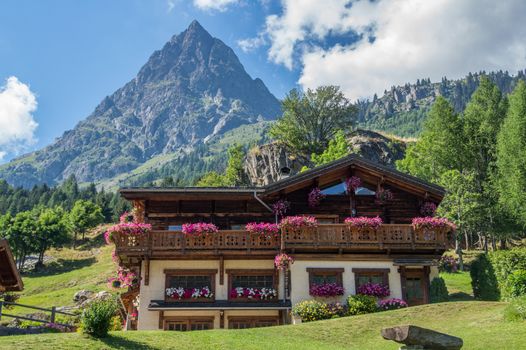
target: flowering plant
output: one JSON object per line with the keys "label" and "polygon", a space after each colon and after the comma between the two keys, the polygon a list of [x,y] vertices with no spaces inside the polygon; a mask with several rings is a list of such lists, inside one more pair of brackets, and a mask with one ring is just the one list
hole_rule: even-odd
{"label": "flowering plant", "polygon": [[315,217],[307,216],[288,216],[284,218],[283,218],[280,223],[280,228],[283,229],[297,229],[303,227],[317,227],[317,221]]}
{"label": "flowering plant", "polygon": [[171,298],[176,299],[185,299],[212,298],[213,294],[211,289],[207,286],[200,288],[194,288],[172,287],[166,289],[166,295]]}
{"label": "flowering plant", "polygon": [[294,260],[292,257],[284,253],[276,255],[274,262],[276,268],[281,269],[287,269],[292,263],[293,265]]}
{"label": "flowering plant", "polygon": [[199,222],[201,223],[195,223],[183,224],[182,227],[182,232],[187,235],[198,236],[207,236],[211,234],[214,234],[218,232],[218,230],[217,226],[211,223],[205,223]]}
{"label": "flowering plant", "polygon": [[360,286],[357,291],[357,294],[372,296],[377,297],[386,297],[390,295],[390,291],[388,286],[380,284],[368,282]]}
{"label": "flowering plant", "polygon": [[403,308],[408,307],[408,304],[403,300],[395,298],[391,298],[393,299],[387,299],[379,301],[378,305],[378,309],[381,310],[391,310]]}
{"label": "flowering plant", "polygon": [[360,178],[356,176],[350,176],[352,177],[347,178],[345,182],[345,184],[346,192],[349,194],[353,193],[360,187],[362,183]]}
{"label": "flowering plant", "polygon": [[412,221],[412,225],[415,230],[424,229],[447,229],[452,231],[456,229],[456,225],[447,219],[446,218],[432,217],[415,217]]}
{"label": "flowering plant", "polygon": [[314,208],[318,206],[323,198],[327,197],[326,196],[325,194],[321,192],[320,188],[316,187],[315,186],[310,192],[308,196],[308,203],[310,208]]}
{"label": "flowering plant", "polygon": [[151,225],[142,223],[134,222],[125,222],[121,221],[121,222],[117,224],[112,226],[104,233],[104,237],[107,244],[111,244],[113,241],[113,235],[117,233],[122,235],[135,236],[139,236],[148,234],[151,230]]}
{"label": "flowering plant", "polygon": [[341,295],[345,294],[344,293],[344,288],[340,285],[336,283],[325,283],[323,284],[315,284],[311,285],[309,292],[310,296],[321,297],[331,297]]}
{"label": "flowering plant", "polygon": [[458,270],[458,266],[457,261],[454,257],[448,256],[442,256],[439,261],[438,266],[439,271],[443,272],[452,273],[456,273]]}
{"label": "flowering plant", "polygon": [[272,288],[252,288],[239,287],[233,288],[230,292],[230,298],[245,298],[259,300],[267,300],[272,299],[277,297],[277,291]]}
{"label": "flowering plant", "polygon": [[123,288],[127,288],[129,287],[133,289],[138,286],[140,280],[137,274],[130,270],[120,267],[117,272],[117,277],[113,277],[108,279],[108,286],[114,289]]}
{"label": "flowering plant", "polygon": [[344,222],[350,226],[350,227],[363,228],[371,228],[375,230],[377,230],[383,223],[382,219],[378,216],[374,218],[364,217],[352,217],[346,218]]}
{"label": "flowering plant", "polygon": [[421,207],[420,209],[420,213],[424,216],[427,217],[427,216],[431,217],[434,216],[437,209],[437,207],[435,203],[431,202],[424,202]]}
{"label": "flowering plant", "polygon": [[347,312],[347,307],[344,305],[338,302],[334,303],[330,303],[326,305],[329,311],[331,318],[340,317],[346,316]]}
{"label": "flowering plant", "polygon": [[379,189],[376,193],[375,197],[378,204],[382,204],[386,203],[386,202],[394,199],[394,196],[392,192],[388,189]]}
{"label": "flowering plant", "polygon": [[273,213],[278,216],[283,217],[290,207],[290,202],[289,202],[285,200],[279,200],[273,204],[272,207]]}
{"label": "flowering plant", "polygon": [[249,233],[259,235],[264,237],[267,238],[277,237],[279,234],[279,228],[277,224],[267,223],[258,223],[252,222],[254,223],[248,223],[245,227],[245,228]]}

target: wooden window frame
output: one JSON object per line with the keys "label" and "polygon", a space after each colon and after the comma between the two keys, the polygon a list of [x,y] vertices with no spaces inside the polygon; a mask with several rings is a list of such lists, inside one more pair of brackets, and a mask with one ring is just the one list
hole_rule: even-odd
{"label": "wooden window frame", "polygon": [[228,329],[234,329],[230,326],[232,326],[232,322],[242,322],[250,324],[249,328],[265,328],[263,327],[255,327],[256,322],[263,321],[271,321],[275,322],[275,326],[280,325],[280,321],[279,316],[230,316],[232,317],[228,317]]}
{"label": "wooden window frame", "polygon": [[309,289],[313,284],[314,276],[317,275],[324,275],[326,276],[331,275],[335,275],[336,277],[336,282],[338,285],[343,287],[343,274],[345,270],[344,268],[307,268],[307,271],[309,275]]}
{"label": "wooden window frame", "polygon": [[279,294],[279,280],[278,273],[276,269],[227,269],[226,272],[228,276],[228,288],[227,292],[229,301],[238,302],[270,302],[278,300],[277,295],[275,298],[264,300],[258,300],[240,297],[236,298],[232,298],[230,294],[231,290],[233,289],[232,285],[233,281],[233,276],[273,276],[273,287]]}
{"label": "wooden window frame", "polygon": [[163,318],[163,330],[168,330],[168,323],[173,322],[186,323],[187,327],[187,331],[191,331],[191,326],[192,322],[204,322],[212,324],[210,329],[214,329],[214,317],[201,316],[189,317],[175,317],[169,316]]}
{"label": "wooden window frame", "polygon": [[358,283],[358,279],[359,277],[364,275],[371,276],[381,276],[382,278],[382,282],[384,285],[389,287],[389,277],[390,269],[388,268],[353,268],[352,271],[354,274],[355,284],[355,288],[357,291],[359,287]]}
{"label": "wooden window frame", "polygon": [[[218,270],[216,269],[164,269],[165,279],[165,283],[164,298],[165,302],[214,302],[216,295],[215,280]],[[210,288],[213,294],[213,298],[201,298],[179,299],[171,298],[166,295],[166,289],[169,288],[169,278],[173,276],[210,276],[211,282]]]}

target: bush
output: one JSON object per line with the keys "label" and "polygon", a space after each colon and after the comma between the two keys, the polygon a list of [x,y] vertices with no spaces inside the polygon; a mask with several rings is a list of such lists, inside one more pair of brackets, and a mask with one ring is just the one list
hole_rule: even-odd
{"label": "bush", "polygon": [[492,252],[489,256],[502,296],[508,298],[513,297],[511,287],[508,283],[508,277],[516,271],[521,270],[526,270],[526,248],[515,248],[510,250]]}
{"label": "bush", "polygon": [[393,299],[387,299],[379,301],[378,306],[378,310],[381,311],[385,311],[399,309],[408,307],[408,304],[403,300],[395,298],[391,298]]}
{"label": "bush", "polygon": [[512,299],[509,305],[505,308],[504,312],[504,316],[506,320],[511,321],[519,321],[526,320],[526,295],[518,298]]}
{"label": "bush", "polygon": [[357,294],[359,295],[350,295],[347,299],[348,315],[357,315],[371,313],[378,311],[376,298],[372,296]]}
{"label": "bush", "polygon": [[526,270],[516,270],[508,276],[505,286],[506,294],[511,297],[515,297],[526,296]]}
{"label": "bush", "polygon": [[116,303],[112,300],[104,300],[100,301],[96,301],[90,304],[84,311],[81,318],[81,328],[83,333],[88,334],[97,338],[102,338],[106,336],[112,325],[112,320],[117,308]]}
{"label": "bush", "polygon": [[330,318],[335,318],[342,317],[347,315],[347,307],[338,302],[334,303],[327,304],[327,305],[329,312]]}
{"label": "bush", "polygon": [[302,322],[307,322],[321,320],[330,318],[334,315],[330,311],[328,306],[326,303],[315,300],[307,300],[297,303],[292,309],[292,313],[302,318]]}
{"label": "bush", "polygon": [[436,277],[431,281],[430,286],[430,302],[432,303],[436,303],[445,302],[449,300],[449,293],[446,286],[445,281],[440,277]]}
{"label": "bush", "polygon": [[479,300],[496,301],[500,300],[500,293],[497,280],[493,266],[490,261],[487,254],[480,254],[472,264],[470,272],[474,297]]}
{"label": "bush", "polygon": [[440,272],[452,273],[456,273],[458,270],[458,265],[457,261],[454,257],[445,255],[441,257],[439,261],[438,268]]}

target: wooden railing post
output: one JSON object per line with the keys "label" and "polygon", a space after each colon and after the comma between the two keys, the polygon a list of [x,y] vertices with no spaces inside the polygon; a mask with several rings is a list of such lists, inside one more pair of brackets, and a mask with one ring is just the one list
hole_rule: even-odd
{"label": "wooden railing post", "polygon": [[0,301],[0,321],[2,317],[2,315],[3,301]]}
{"label": "wooden railing post", "polygon": [[50,323],[55,323],[56,312],[56,308],[54,305],[51,309],[51,312]]}

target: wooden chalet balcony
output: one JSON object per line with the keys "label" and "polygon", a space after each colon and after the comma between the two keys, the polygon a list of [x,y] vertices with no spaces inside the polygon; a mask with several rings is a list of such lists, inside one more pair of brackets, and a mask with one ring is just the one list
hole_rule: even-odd
{"label": "wooden chalet balcony", "polygon": [[284,232],[282,237],[273,238],[269,239],[251,234],[244,230],[221,230],[217,234],[204,237],[188,236],[179,231],[152,231],[149,235],[141,236],[113,235],[117,254],[129,257],[148,256],[153,258],[165,256],[173,256],[191,254],[211,255],[216,254],[273,254],[279,250],[282,238],[285,250],[291,252],[371,252],[392,250],[409,251],[442,251],[449,247],[449,242],[446,232],[439,230],[415,231],[410,224],[384,224],[377,231],[371,230],[350,230],[347,224],[320,224],[315,228],[305,228],[295,231]]}

